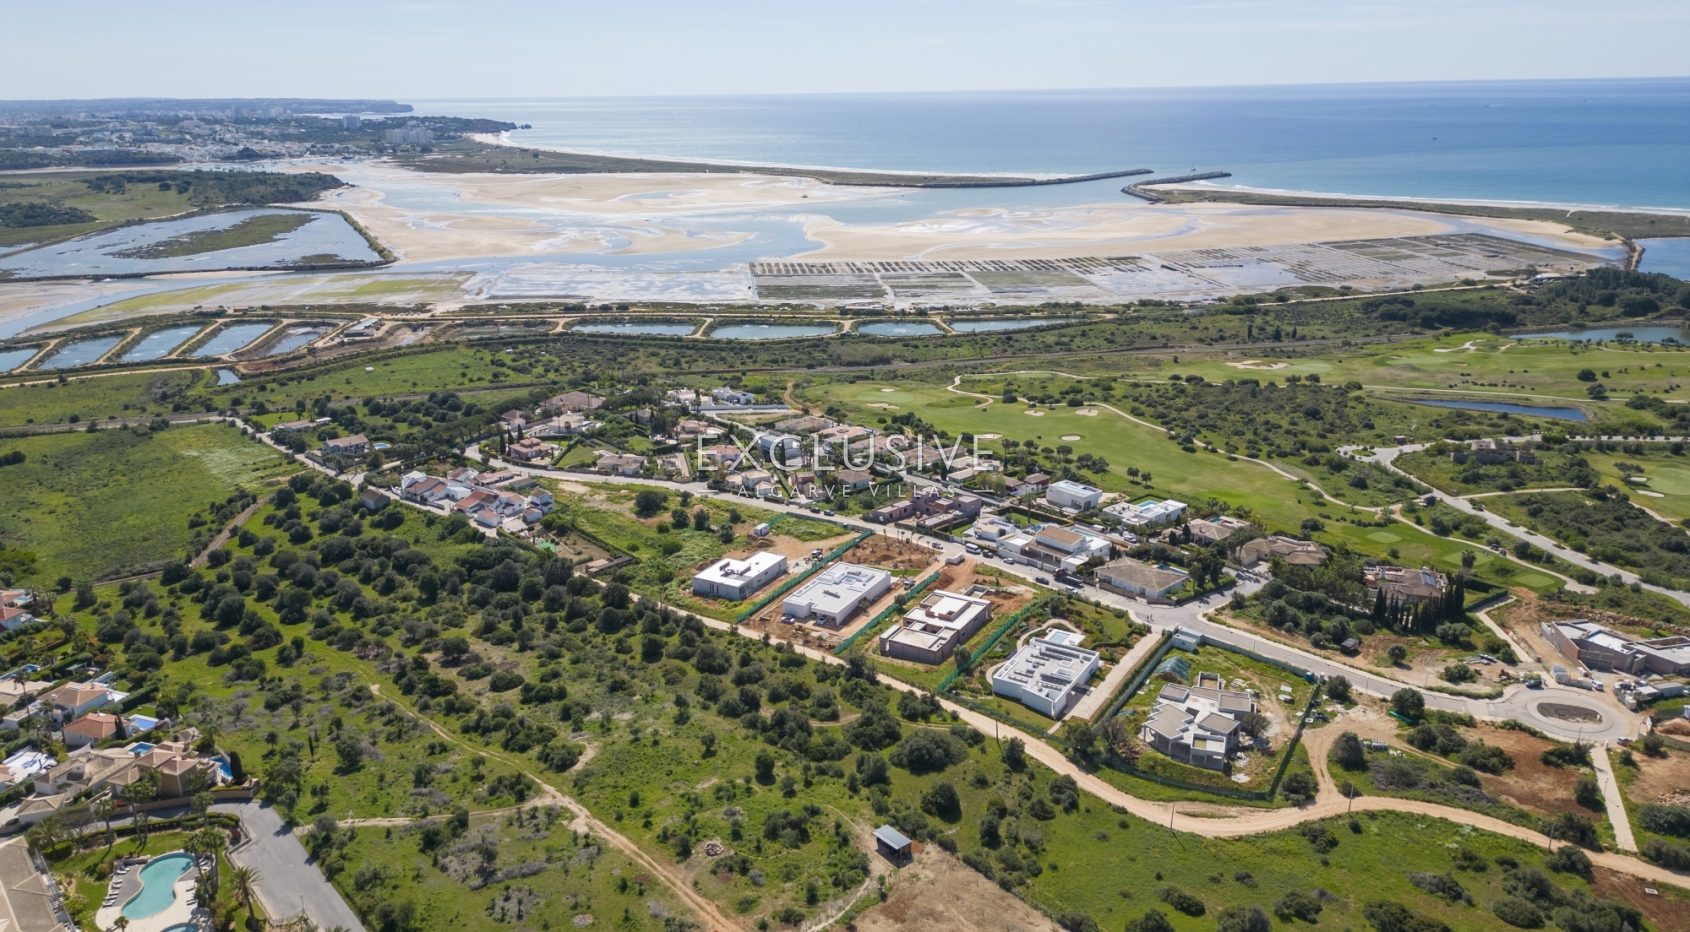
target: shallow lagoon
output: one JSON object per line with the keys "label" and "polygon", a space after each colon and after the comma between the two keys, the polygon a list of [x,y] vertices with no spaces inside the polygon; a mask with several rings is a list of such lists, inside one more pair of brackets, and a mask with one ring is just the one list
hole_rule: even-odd
{"label": "shallow lagoon", "polygon": [[16,277],[127,275],[240,268],[271,268],[292,266],[307,256],[333,256],[345,261],[380,262],[380,258],[343,217],[332,213],[315,213],[311,221],[271,242],[190,255],[162,258],[123,258],[115,254],[142,248],[186,234],[227,229],[247,219],[261,215],[299,213],[274,209],[250,209],[224,212],[128,226],[22,252],[0,258],[0,271],[9,271]]}
{"label": "shallow lagoon", "polygon": [[708,335],[713,338],[736,340],[767,340],[789,338],[824,336],[836,332],[834,327],[827,325],[770,324],[732,324],[717,328]]}
{"label": "shallow lagoon", "polygon": [[123,339],[122,334],[73,342],[63,347],[42,363],[38,368],[43,369],[59,369],[76,367],[91,364],[116,347]]}
{"label": "shallow lagoon", "polygon": [[861,333],[878,336],[900,337],[937,335],[943,332],[936,325],[925,322],[878,322],[874,323],[861,324],[855,329]]}
{"label": "shallow lagoon", "polygon": [[697,324],[673,323],[645,323],[623,322],[621,323],[596,323],[578,324],[572,327],[573,331],[587,333],[624,335],[669,336],[688,336],[697,329]]}
{"label": "shallow lagoon", "polygon": [[1073,319],[1035,318],[1021,318],[1017,319],[949,321],[949,326],[954,330],[967,333],[1017,330],[1035,327],[1070,323]]}
{"label": "shallow lagoon", "polygon": [[153,361],[164,357],[188,340],[202,329],[201,325],[190,325],[160,330],[146,336],[122,357],[122,361],[128,363]]}
{"label": "shallow lagoon", "polygon": [[272,324],[264,323],[234,325],[220,332],[204,345],[190,355],[197,357],[218,356],[235,352],[248,345],[271,329]]}
{"label": "shallow lagoon", "polygon": [[291,352],[311,342],[321,336],[325,331],[318,329],[311,328],[300,330],[291,330],[282,336],[264,355],[269,356],[276,356]]}
{"label": "shallow lagoon", "polygon": [[0,351],[0,372],[9,372],[24,364],[39,351],[39,346],[20,349]]}

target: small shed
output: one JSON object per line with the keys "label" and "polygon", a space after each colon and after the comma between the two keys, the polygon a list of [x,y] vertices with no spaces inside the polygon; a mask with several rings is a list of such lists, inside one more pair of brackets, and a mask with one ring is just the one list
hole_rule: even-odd
{"label": "small shed", "polygon": [[911,854],[912,843],[910,839],[888,824],[877,828],[874,833],[877,844],[877,851],[884,856],[894,860],[900,860],[907,859]]}
{"label": "small shed", "polygon": [[1346,653],[1356,653],[1359,649],[1362,643],[1356,638],[1352,637],[1344,640],[1340,646],[1342,651]]}
{"label": "small shed", "polygon": [[767,522],[756,524],[753,530],[754,535],[760,537],[767,536],[770,532],[770,526]]}

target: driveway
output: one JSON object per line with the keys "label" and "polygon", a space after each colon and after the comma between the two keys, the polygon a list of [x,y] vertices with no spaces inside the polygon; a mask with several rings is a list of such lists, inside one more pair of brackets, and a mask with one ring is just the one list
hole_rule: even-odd
{"label": "driveway", "polygon": [[362,923],[340,894],[322,875],[299,840],[286,825],[278,812],[266,804],[255,801],[215,804],[212,810],[239,816],[247,840],[228,851],[228,858],[235,866],[253,868],[257,873],[256,893],[267,914],[273,919],[303,914],[323,931],[339,927],[351,932],[365,932]]}

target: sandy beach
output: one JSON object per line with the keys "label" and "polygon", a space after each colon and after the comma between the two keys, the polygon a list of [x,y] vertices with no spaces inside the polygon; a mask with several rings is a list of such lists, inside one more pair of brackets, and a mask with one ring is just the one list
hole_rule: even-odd
{"label": "sandy beach", "polygon": [[[751,222],[780,218],[799,225],[815,247],[761,257],[772,259],[1056,258],[1129,253],[1133,251],[1253,246],[1438,234],[1471,227],[1550,238],[1563,247],[1589,249],[1604,243],[1547,222],[1463,218],[1457,222],[1432,213],[1391,209],[1368,210],[1211,204],[1153,205],[1133,200],[1028,210],[985,207],[951,210],[895,223],[852,223],[827,215],[828,206],[887,197],[889,189],[835,186],[801,178],[747,174],[459,175],[418,173],[380,163],[362,163],[340,173],[357,186],[329,193],[325,203],[354,215],[407,262],[592,253],[651,255],[700,252],[742,242],[756,234]],[[400,207],[384,190],[405,189],[413,202],[419,186],[429,192],[430,209]],[[742,217],[748,228],[732,229]]]}

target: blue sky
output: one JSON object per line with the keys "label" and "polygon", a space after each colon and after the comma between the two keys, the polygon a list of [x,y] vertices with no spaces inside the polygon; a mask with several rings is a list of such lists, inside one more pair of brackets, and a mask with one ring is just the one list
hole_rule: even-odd
{"label": "blue sky", "polygon": [[0,99],[142,96],[356,96],[422,98],[984,90],[1492,79],[1682,76],[1690,71],[1690,4],[1680,0],[1545,0],[1216,0],[1140,2],[1136,0],[717,0],[600,0],[590,3],[531,0],[404,0],[400,2],[134,0],[0,0],[7,50],[0,57]]}

